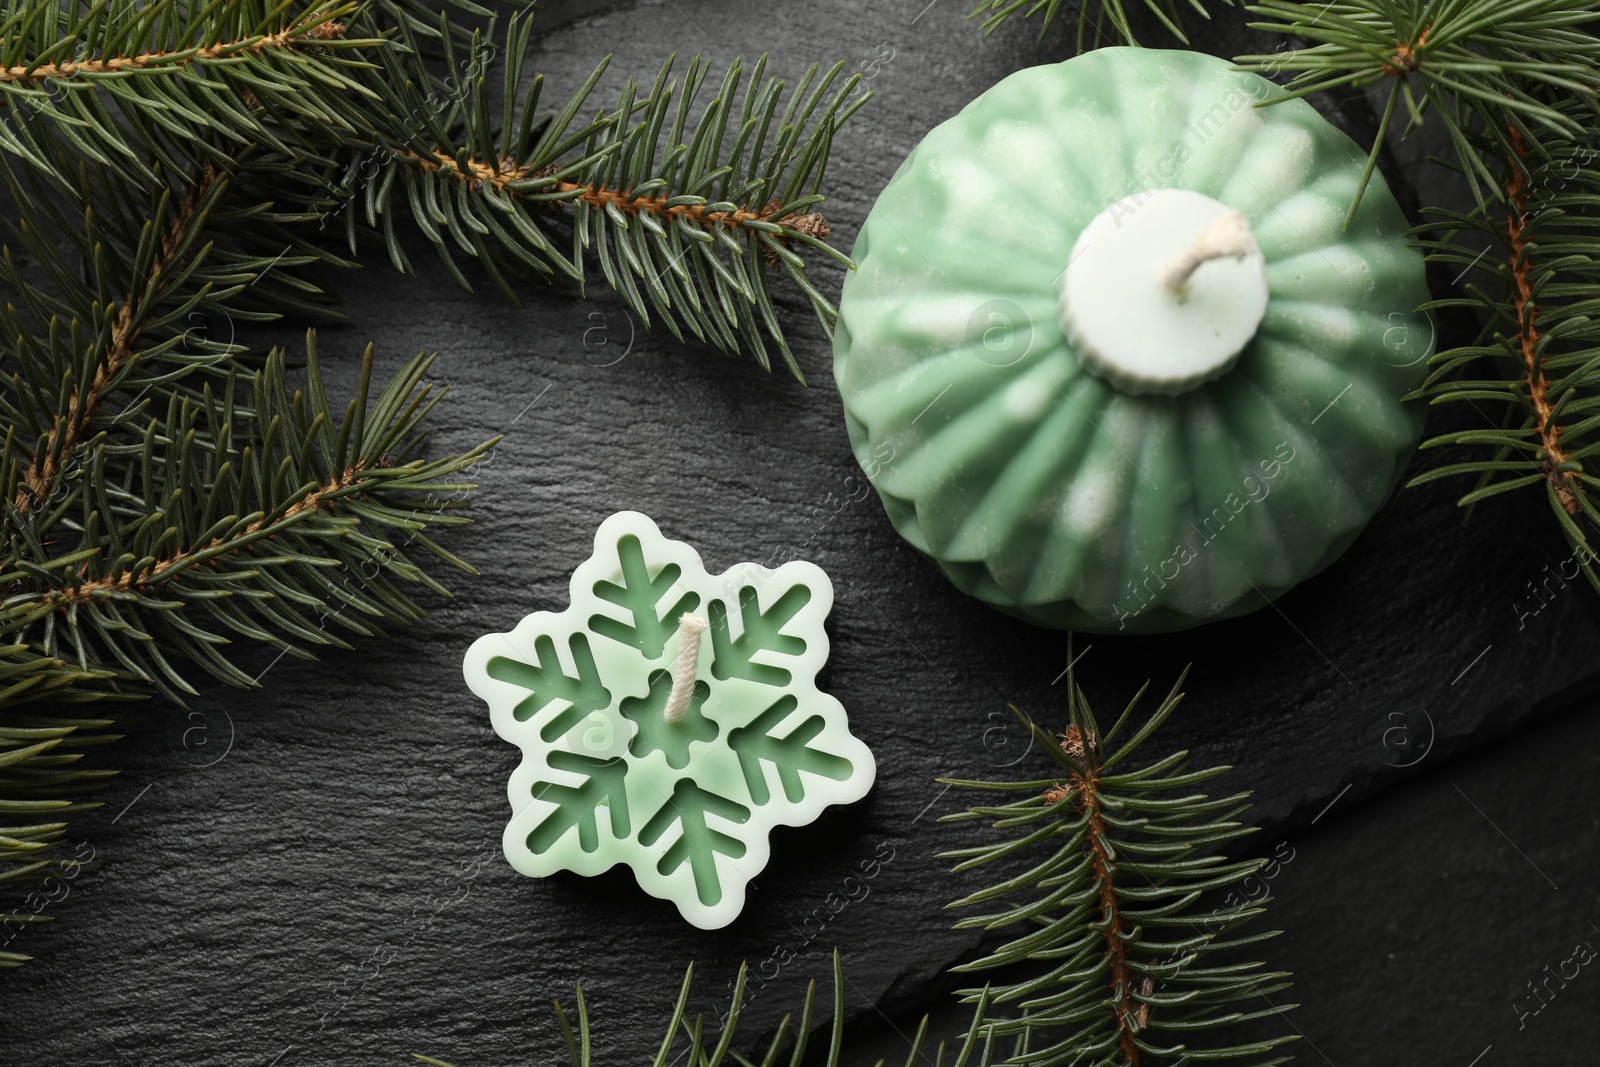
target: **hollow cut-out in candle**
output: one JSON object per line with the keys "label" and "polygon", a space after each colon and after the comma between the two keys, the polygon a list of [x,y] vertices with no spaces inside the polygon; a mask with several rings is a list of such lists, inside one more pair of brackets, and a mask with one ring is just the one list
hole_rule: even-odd
{"label": "hollow cut-out in candle", "polygon": [[483,635],[468,650],[463,670],[470,689],[488,703],[495,730],[524,753],[507,789],[513,812],[502,841],[514,868],[535,877],[566,869],[589,876],[626,863],[647,893],[673,901],[688,922],[711,930],[730,923],[743,908],[747,883],[767,864],[771,827],[809,823],[827,806],[860,800],[874,782],[875,764],[869,748],[850,733],[844,708],[815,684],[829,652],[824,623],[833,599],[831,583],[818,566],[794,560],[772,571],[747,562],[716,576],[707,572],[693,547],[665,538],[648,516],[626,511],[607,518],[596,534],[594,555],[574,571],[568,609],[530,614],[510,632]]}

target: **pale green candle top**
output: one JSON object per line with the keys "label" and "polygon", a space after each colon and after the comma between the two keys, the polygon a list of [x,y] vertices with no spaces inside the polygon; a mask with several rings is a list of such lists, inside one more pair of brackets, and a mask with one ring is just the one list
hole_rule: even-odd
{"label": "pale green candle top", "polygon": [[1092,219],[1075,244],[1063,277],[1060,310],[1061,327],[1083,366],[1127,393],[1178,394],[1225,373],[1255,334],[1268,306],[1268,282],[1263,258],[1245,216],[1210,197],[1189,190],[1160,189],[1123,198]]}

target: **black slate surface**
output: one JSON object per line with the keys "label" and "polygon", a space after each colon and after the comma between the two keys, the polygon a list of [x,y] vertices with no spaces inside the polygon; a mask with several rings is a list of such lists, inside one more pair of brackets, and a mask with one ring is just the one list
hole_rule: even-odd
{"label": "black slate surface", "polygon": [[[476,523],[448,543],[483,569],[425,622],[312,664],[260,657],[260,691],[208,690],[189,713],[155,714],[113,753],[125,773],[101,814],[76,825],[81,854],[94,856],[49,925],[25,934],[37,963],[0,979],[7,1061],[53,1063],[400,1063],[414,1050],[466,1064],[549,1062],[561,1044],[546,1005],[582,980],[598,1021],[597,1050],[609,1063],[653,1050],[684,966],[695,959],[704,1008],[717,1013],[740,958],[772,975],[751,1006],[757,1029],[790,1007],[836,943],[844,950],[852,1024],[894,1046],[907,1017],[939,1002],[946,967],[973,949],[942,907],[965,887],[933,855],[981,832],[935,824],[964,800],[933,782],[937,776],[1033,775],[1037,758],[1003,714],[1009,701],[1045,718],[1061,705],[1066,638],[995,614],[958,594],[895,535],[874,501],[841,503],[855,474],[831,381],[829,349],[797,299],[783,308],[811,388],[643,330],[613,297],[531,288],[524,307],[458,290],[419,247],[414,278],[377,264],[340,280],[353,324],[323,332],[322,352],[354,354],[373,339],[391,367],[418,348],[442,353],[434,375],[455,391],[437,415],[436,450],[507,434],[477,472]],[[1229,785],[1256,790],[1256,820],[1308,853],[1283,876],[1307,881],[1279,910],[1291,967],[1311,976],[1298,994],[1362,1051],[1358,1030],[1398,1041],[1458,1037],[1463,1065],[1476,1051],[1461,1029],[1481,1015],[1470,997],[1362,992],[1385,978],[1384,937],[1337,938],[1348,921],[1425,941],[1448,969],[1480,938],[1503,946],[1536,926],[1554,951],[1593,917],[1593,784],[1569,760],[1596,736],[1587,716],[1562,720],[1574,741],[1456,765],[1496,799],[1479,813],[1537,851],[1547,817],[1571,872],[1559,896],[1539,898],[1519,854],[1472,817],[1440,827],[1437,778],[1388,792],[1558,705],[1592,695],[1600,648],[1592,593],[1565,587],[1534,615],[1529,586],[1567,555],[1544,517],[1517,500],[1495,502],[1463,528],[1450,485],[1400,493],[1337,566],[1252,617],[1166,638],[1080,638],[1082,680],[1104,708],[1121,703],[1146,676],[1163,688],[1190,661],[1189,699],[1156,748],[1193,747],[1199,760],[1235,764]],[[719,568],[781,552],[817,561],[837,584],[828,687],[879,757],[879,784],[866,802],[780,835],[742,918],[723,932],[697,932],[618,872],[596,879],[518,877],[499,856],[506,776],[516,761],[460,679],[460,655],[475,635],[566,602],[568,577],[606,514],[639,508]],[[844,247],[896,165],[927,130],[1009,71],[1062,54],[1020,24],[985,40],[957,2],[765,4],[671,1],[616,6],[558,27],[543,38],[541,66],[557,86],[572,85],[601,52],[616,51],[613,72],[649,76],[669,49],[726,59],[771,50],[773,70],[795,77],[814,59],[864,66],[878,95],[835,142],[826,213]],[[1469,840],[1482,851],[1457,869],[1482,893],[1437,894],[1452,919],[1435,929],[1396,928]],[[1212,31],[1196,44],[1224,56],[1264,47],[1239,33]],[[825,901],[867,864],[869,892],[833,915]],[[1508,1002],[1532,958],[1508,952],[1495,978]],[[1580,1021],[1545,1031],[1598,1037],[1592,1011]],[[1340,121],[1371,122],[1363,100],[1338,105]],[[348,385],[354,361],[325,358]],[[823,266],[819,283],[836,294],[840,276]],[[1388,977],[1416,982],[1414,961]]]}

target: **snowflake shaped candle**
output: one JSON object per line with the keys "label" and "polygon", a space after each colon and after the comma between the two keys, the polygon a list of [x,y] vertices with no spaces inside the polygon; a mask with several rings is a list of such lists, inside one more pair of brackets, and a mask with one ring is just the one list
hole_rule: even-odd
{"label": "snowflake shaped candle", "polygon": [[504,835],[505,854],[517,871],[539,877],[564,869],[589,876],[626,863],[647,893],[674,901],[686,920],[704,929],[722,928],[740,914],[748,881],[767,864],[771,827],[809,823],[827,806],[860,800],[874,782],[875,764],[868,746],[850,734],[844,708],[815,684],[829,649],[823,625],[832,604],[832,585],[818,566],[797,560],[773,570],[746,563],[712,576],[691,546],[665,538],[648,516],[626,511],[607,518],[596,534],[594,555],[571,576],[571,605],[563,612],[534,612],[509,632],[481,636],[467,652],[463,669],[469,687],[488,703],[495,730],[524,753],[507,789],[513,813]]}

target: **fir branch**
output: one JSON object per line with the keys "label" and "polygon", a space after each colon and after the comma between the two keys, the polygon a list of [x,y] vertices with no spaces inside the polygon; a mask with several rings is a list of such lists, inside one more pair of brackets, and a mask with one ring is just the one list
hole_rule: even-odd
{"label": "fir branch", "polygon": [[134,359],[144,322],[172,279],[173,259],[192,229],[203,222],[203,209],[226,184],[226,180],[208,163],[188,195],[179,203],[155,235],[148,273],[141,279],[143,285],[127,294],[112,317],[108,338],[93,375],[86,387],[72,386],[64,412],[52,424],[26,463],[14,500],[15,511],[24,515],[49,496],[55,481],[75,455],[75,451],[106,394],[128,363]]}
{"label": "fir branch", "polygon": [[1515,158],[1507,162],[1510,176],[1505,185],[1507,208],[1507,251],[1511,267],[1518,346],[1525,370],[1523,374],[1534,424],[1538,432],[1546,475],[1562,507],[1571,515],[1579,514],[1578,493],[1582,492],[1578,476],[1582,465],[1570,470],[1570,460],[1560,444],[1561,427],[1557,422],[1544,360],[1544,335],[1539,326],[1540,309],[1535,299],[1528,184],[1526,171],[1527,151],[1521,132],[1513,127],[1511,134]]}
{"label": "fir branch", "polygon": [[[1129,967],[1121,907],[1116,894],[1117,871],[1108,839],[1103,800],[1100,795],[1098,773],[1086,768],[1069,773],[1067,785],[1061,787],[1083,820],[1090,871],[1098,883],[1097,895],[1100,935],[1104,944],[1109,981],[1113,991],[1113,1011],[1117,1019],[1119,1049],[1130,1067],[1137,1067],[1142,1053],[1136,1039],[1138,1032],[1148,1021],[1148,1001],[1136,1008],[1134,1002],[1135,990],[1147,997],[1151,991],[1149,978],[1138,980]],[[1070,725],[1062,746],[1075,745],[1082,751],[1084,739],[1077,736],[1078,727]]]}
{"label": "fir branch", "polygon": [[[946,854],[961,872],[1003,861],[1013,874],[950,905],[987,908],[957,925],[990,930],[1021,927],[1010,941],[956,971],[990,975],[990,985],[961,991],[963,998],[1013,1014],[985,1013],[982,1025],[997,1036],[1012,1035],[1020,1047],[1008,1062],[1040,1067],[1065,1067],[1083,1060],[1134,1067],[1253,1057],[1272,1052],[1290,1036],[1212,1044],[1196,1035],[1285,1012],[1294,1005],[1273,1005],[1269,995],[1287,987],[1284,972],[1264,972],[1257,963],[1214,963],[1213,956],[1275,935],[1228,936],[1263,908],[1204,904],[1261,869],[1263,860],[1229,861],[1211,850],[1253,832],[1235,820],[1247,808],[1245,792],[1214,799],[1190,790],[1228,769],[1188,770],[1186,751],[1173,754],[1133,771],[1112,770],[1136,751],[1179,704],[1181,680],[1127,741],[1115,746],[1145,691],[1135,696],[1109,731],[1102,732],[1075,678],[1069,681],[1068,728],[1057,738],[1012,709],[1055,760],[1061,776],[1022,782],[943,781],[968,788],[1027,793],[1012,803],[981,805],[945,821],[986,820],[1016,836]],[[1234,1005],[1259,999],[1266,1008],[1244,1011]]]}
{"label": "fir branch", "polygon": [[[30,86],[53,80],[61,81],[127,73],[176,70],[192,64],[199,65],[273,51],[286,51],[307,43],[326,43],[342,36],[345,26],[324,13],[272,33],[259,33],[238,39],[198,47],[184,46],[102,58],[41,62],[37,59],[0,67],[0,82]],[[21,13],[14,13],[9,22],[16,22]],[[0,33],[4,33],[5,25],[0,23]]]}
{"label": "fir branch", "polygon": [[359,458],[277,513],[245,522],[235,531],[219,535],[199,545],[172,552],[141,567],[118,568],[103,576],[91,576],[92,563],[73,570],[64,587],[51,590],[45,595],[59,611],[101,596],[134,593],[151,593],[180,576],[187,568],[200,564],[212,565],[223,556],[247,552],[257,541],[277,536],[311,513],[334,511],[346,492],[359,498],[383,485],[383,479],[362,479],[368,460]]}
{"label": "fir branch", "polygon": [[[1431,468],[1411,479],[1412,486],[1455,476],[1475,477],[1474,487],[1459,499],[1466,508],[1495,496],[1540,487],[1572,551],[1568,563],[1600,590],[1596,540],[1600,517],[1594,498],[1600,479],[1589,465],[1600,446],[1600,309],[1600,244],[1594,210],[1600,199],[1600,133],[1590,131],[1581,142],[1547,139],[1540,152],[1525,144],[1518,129],[1504,135],[1513,150],[1500,161],[1500,202],[1469,214],[1430,209],[1430,221],[1418,230],[1431,258],[1464,273],[1488,274],[1490,284],[1469,284],[1465,295],[1433,302],[1429,309],[1469,308],[1484,316],[1485,326],[1473,343],[1437,352],[1420,396],[1435,405],[1469,405],[1481,426],[1450,431],[1424,440],[1422,448],[1452,448],[1468,452],[1469,458]],[[1481,136],[1473,143],[1487,155],[1501,142]],[[1574,115],[1584,104],[1570,99],[1557,105]]]}
{"label": "fir branch", "polygon": [[0,128],[0,148],[25,161],[47,165],[35,142],[39,128],[51,128],[70,139],[81,156],[103,167],[136,167],[153,183],[149,147],[164,136],[182,142],[184,148],[163,158],[208,158],[221,167],[242,147],[261,144],[287,155],[298,149],[328,146],[331,130],[350,127],[351,113],[341,94],[360,94],[344,52],[385,43],[383,38],[350,31],[372,26],[356,3],[290,5],[256,0],[198,5],[166,0],[110,5],[103,2],[54,3],[49,0],[0,0],[0,104],[6,105]]}
{"label": "fir branch", "polygon": [[[686,202],[680,197],[638,195],[630,191],[558,180],[544,186],[542,190],[559,195],[562,204],[579,204],[602,214],[616,211],[633,220],[644,214],[660,222],[683,222],[709,230],[745,231],[745,235],[760,241],[760,234],[770,233],[774,242],[787,247],[798,237],[822,243],[832,232],[823,215],[813,211],[790,211],[780,216],[784,204],[775,199],[758,209],[735,207],[712,208],[705,203]],[[443,171],[471,186],[489,183],[514,200],[519,194],[519,184],[552,175],[554,171],[550,165],[535,173],[515,166],[505,169],[468,159],[464,167],[453,158],[438,152],[432,159],[405,152],[404,156],[423,169]],[[770,269],[783,263],[778,252],[773,247],[761,247],[762,260]],[[823,310],[827,327],[836,313],[830,305]],[[799,376],[798,368],[791,363],[791,368]]]}
{"label": "fir branch", "polygon": [[[0,888],[45,883],[20,901],[18,911],[0,912],[0,970],[20,966],[32,957],[11,948],[21,930],[51,920],[44,910],[50,900],[49,880],[74,877],[83,862],[81,856],[64,855],[66,817],[101,806],[83,797],[104,787],[115,772],[104,769],[78,766],[87,749],[119,740],[114,720],[96,716],[70,716],[70,706],[117,696],[103,687],[114,672],[78,670],[53,657],[41,656],[23,643],[0,647],[0,824]],[[15,708],[47,703],[53,706],[53,715],[18,714]]]}
{"label": "fir branch", "polygon": [[[1387,100],[1372,147],[1368,168],[1349,212],[1353,216],[1403,102],[1410,132],[1432,114],[1442,123],[1471,188],[1481,204],[1495,195],[1494,160],[1514,153],[1509,131],[1516,128],[1541,152],[1543,136],[1570,138],[1600,117],[1599,77],[1600,40],[1585,28],[1595,17],[1589,0],[1481,0],[1444,4],[1415,0],[1338,0],[1332,3],[1263,0],[1247,10],[1270,21],[1252,22],[1250,27],[1313,42],[1307,46],[1236,58],[1243,68],[1265,73],[1294,72],[1283,94],[1263,102],[1263,106],[1317,92],[1388,82]],[[1487,134],[1496,147],[1488,160],[1473,146],[1474,134]],[[1577,111],[1552,105],[1552,94],[1581,102]]]}
{"label": "fir branch", "polygon": [[98,806],[86,797],[104,785],[112,770],[75,767],[81,746],[115,740],[109,718],[38,719],[15,713],[22,703],[131,699],[153,690],[176,702],[195,691],[178,668],[183,661],[234,685],[258,684],[222,653],[231,633],[305,657],[305,644],[346,644],[328,628],[375,635],[378,620],[410,620],[422,614],[399,581],[448,592],[405,554],[414,545],[471,571],[426,535],[428,526],[465,521],[454,514],[470,485],[452,477],[481,458],[493,441],[458,456],[431,461],[406,458],[421,441],[417,428],[440,394],[421,382],[429,359],[413,359],[377,397],[369,396],[372,350],[364,356],[361,389],[337,421],[328,402],[312,348],[306,390],[289,396],[281,352],[246,377],[235,370],[219,395],[205,389],[199,403],[173,395],[163,430],[152,421],[139,454],[112,451],[101,436],[87,451],[84,476],[70,494],[80,507],[71,518],[59,511],[49,539],[19,520],[0,568],[0,636],[11,642],[0,657],[0,811],[50,818],[51,823],[0,831],[0,882],[46,880],[10,915],[0,916],[0,966],[16,966],[28,958],[8,947],[21,928],[47,918],[49,876],[81,861],[64,854],[66,817]]}
{"label": "fir branch", "polygon": [[[826,1050],[807,1061],[816,1020],[817,982],[810,982],[797,1020],[793,1014],[784,1015],[760,1059],[738,1052],[740,1015],[745,1002],[748,965],[741,965],[730,1004],[717,1033],[710,1032],[702,1015],[690,1018],[686,1011],[693,980],[693,964],[687,969],[661,1043],[649,1063],[650,1067],[669,1067],[682,1061],[691,1067],[797,1067],[810,1061],[823,1067],[840,1067],[844,1061],[844,976],[838,950],[833,951],[832,1015]],[[559,1000],[553,1004],[558,1026],[564,1039],[570,1067],[593,1067],[590,1017],[581,984],[575,989],[576,1027]],[[990,1067],[997,1062],[992,1034],[982,1034],[980,1024],[987,1002],[981,998],[973,1022],[962,1044],[948,1060],[949,1067]],[[941,1041],[929,1056],[928,1019],[924,1016],[911,1041],[904,1067],[947,1067],[947,1048]],[[432,1067],[452,1067],[443,1060],[415,1053],[413,1058]]]}
{"label": "fir branch", "polygon": [[[737,230],[752,222],[775,224],[789,236],[792,230],[821,240],[831,232],[821,214],[791,212],[781,217],[776,213],[782,208],[781,201],[771,200],[760,209],[734,208],[711,209],[705,202],[683,202],[683,198],[641,195],[628,191],[565,181],[556,181],[542,186],[540,191],[556,194],[562,203],[578,202],[602,212],[615,209],[630,217],[649,215],[659,221],[685,221],[708,228],[716,227]],[[401,153],[421,168],[446,172],[470,185],[489,183],[510,197],[518,196],[519,184],[551,176],[555,172],[549,165],[537,172],[513,166],[506,168],[469,159],[464,167],[446,153],[436,152],[432,159],[411,153]]]}
{"label": "fir branch", "polygon": [[[764,56],[749,75],[736,59],[696,119],[692,118],[710,67],[696,57],[679,78],[669,58],[648,88],[629,80],[613,105],[585,123],[578,122],[607,66],[604,60],[552,115],[541,112],[542,77],[525,78],[532,28],[528,19],[512,18],[497,56],[478,38],[464,60],[451,50],[447,25],[440,28],[448,64],[468,67],[473,77],[459,83],[430,72],[415,41],[373,59],[364,87],[383,102],[368,133],[352,140],[342,173],[332,182],[338,198],[360,210],[341,211],[351,251],[369,234],[383,241],[398,269],[410,269],[393,222],[405,210],[461,285],[472,285],[455,261],[457,253],[469,255],[510,299],[517,300],[514,272],[585,282],[590,261],[646,325],[658,319],[680,340],[688,335],[728,352],[747,352],[770,369],[772,347],[794,375],[801,377],[776,311],[769,273],[786,274],[829,334],[837,311],[811,281],[801,251],[815,251],[849,267],[850,259],[825,242],[829,228],[815,209],[833,135],[868,97],[852,97],[859,75],[837,86],[842,66],[807,71],[785,103],[783,83],[765,76]],[[504,107],[491,111],[487,86],[497,67]]]}
{"label": "fir branch", "polygon": [[289,210],[326,224],[342,215],[352,255],[366,237],[381,240],[398,268],[409,269],[394,222],[406,212],[460,284],[472,286],[454,257],[463,252],[514,301],[516,273],[569,278],[582,286],[593,263],[639,318],[730,352],[746,352],[770,369],[773,351],[800,377],[775,304],[770,275],[785,274],[829,334],[837,311],[808,275],[808,251],[850,266],[849,258],[827,243],[828,226],[815,209],[833,135],[869,94],[854,95],[858,76],[835,88],[842,66],[806,72],[791,95],[757,63],[748,85],[736,60],[696,122],[687,120],[708,73],[698,58],[680,79],[666,63],[648,89],[629,81],[614,108],[581,122],[605,63],[553,114],[538,110],[542,79],[528,76],[533,23],[521,16],[471,32],[416,0],[304,7],[288,18],[283,5],[254,2],[197,8],[160,0],[111,16],[102,8],[13,0],[0,8],[0,24],[29,27],[0,51],[0,100],[13,102],[0,126],[0,149],[66,182],[56,153],[40,149],[43,130],[54,130],[94,165],[134,169],[151,186],[161,181],[149,159],[207,161],[227,171],[242,146],[256,145],[324,179],[324,187],[283,202]]}
{"label": "fir branch", "polygon": [[[980,0],[978,6],[968,15],[969,19],[983,16],[982,29],[990,35],[1014,15],[1030,18],[1042,14],[1039,34],[1041,41],[1060,9],[1068,2],[1078,15],[1076,50],[1080,52],[1100,45],[1108,35],[1116,43],[1139,46],[1125,0],[1064,0]],[[1208,20],[1211,16],[1204,0],[1142,0],[1143,8],[1162,25],[1163,29],[1185,45],[1190,43],[1183,25],[1185,11],[1190,11]],[[1230,6],[1234,0],[1220,0]]]}
{"label": "fir branch", "polygon": [[[72,704],[160,695],[181,704],[196,670],[241,686],[256,683],[233,659],[232,644],[241,637],[295,654],[423,614],[407,587],[448,592],[410,556],[425,551],[471,571],[431,537],[432,528],[457,522],[470,485],[457,477],[493,443],[439,459],[419,459],[425,419],[444,392],[426,382],[429,356],[408,361],[386,387],[373,389],[373,353],[364,355],[356,396],[338,406],[329,398],[312,345],[303,388],[296,389],[281,351],[254,358],[236,338],[212,339],[195,319],[241,322],[326,310],[326,298],[301,268],[345,261],[312,243],[319,187],[301,159],[254,147],[224,151],[181,128],[139,131],[128,166],[96,166],[66,123],[28,124],[28,155],[0,154],[0,197],[14,205],[0,257],[0,412],[7,429],[0,469],[0,812],[18,825],[0,828],[0,881],[27,895],[0,917],[0,967],[25,961],[13,942],[59,899],[55,891],[83,865],[66,840],[69,818],[90,808],[112,770],[80,764],[85,746],[116,739],[109,716],[72,716]],[[48,715],[18,709],[48,701]]]}
{"label": "fir branch", "polygon": [[[0,562],[0,633],[85,669],[113,661],[122,676],[178,701],[195,690],[171,662],[174,654],[233,684],[254,685],[254,680],[220,653],[224,638],[205,623],[305,656],[300,643],[344,645],[326,626],[372,635],[381,631],[364,619],[418,617],[421,610],[391,583],[394,578],[445,591],[401,551],[413,542],[470,571],[423,534],[427,525],[455,522],[456,495],[472,487],[448,479],[480,458],[493,441],[455,457],[430,462],[403,458],[415,446],[417,426],[443,393],[421,383],[431,359],[418,356],[375,398],[366,395],[374,361],[370,347],[363,358],[362,389],[340,420],[326,401],[314,344],[308,343],[308,390],[289,396],[281,351],[247,382],[250,405],[238,404],[233,421],[215,423],[209,449],[194,449],[195,433],[246,396],[233,387],[197,402],[173,398],[164,434],[152,426],[135,461],[144,476],[104,485],[108,448],[98,444],[84,462],[95,484],[77,492],[79,543],[44,554],[34,537],[25,538],[12,558]],[[370,567],[358,590],[346,575]],[[383,535],[387,528],[404,534],[398,544]],[[184,610],[192,602],[204,604],[204,614]]]}

